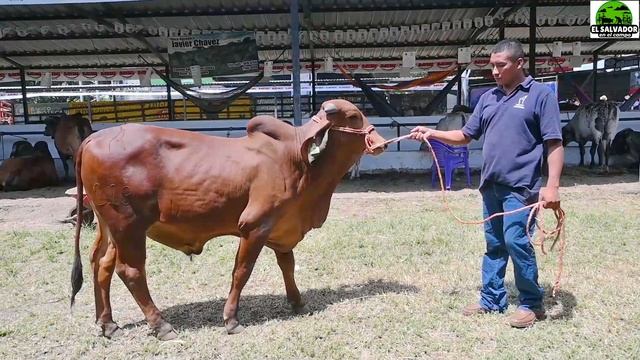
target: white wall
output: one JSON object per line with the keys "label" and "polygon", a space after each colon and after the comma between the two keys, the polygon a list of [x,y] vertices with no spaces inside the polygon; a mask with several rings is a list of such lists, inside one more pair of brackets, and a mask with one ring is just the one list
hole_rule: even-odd
{"label": "white wall", "polygon": [[[414,172],[425,172],[431,165],[431,158],[427,153],[419,151],[420,144],[412,140],[404,140],[399,142],[400,152],[397,144],[391,144],[385,153],[378,156],[364,155],[361,161],[360,167],[361,173],[374,173],[391,171]],[[56,160],[56,165],[61,176],[64,172],[53,142],[51,138],[43,136],[44,125],[39,124],[35,125],[0,125],[0,135],[4,132],[5,136],[0,136],[4,153],[0,153],[1,159],[8,158],[11,151],[12,144],[20,139],[10,136],[11,132],[26,138],[32,143],[43,140],[49,144],[50,151]],[[247,133],[243,130],[230,131],[230,127],[245,127],[248,120],[212,120],[210,121],[167,121],[148,123],[151,125],[174,128],[193,129],[203,133],[226,137],[241,137]],[[398,136],[396,127],[388,127],[394,120],[404,125],[400,130],[400,135],[406,135],[415,125],[425,125],[434,126],[442,116],[429,116],[425,117],[369,118],[370,122],[375,125],[378,132],[387,139]],[[640,111],[621,113],[618,131],[628,127],[640,132]],[[473,168],[480,168],[482,160],[481,149],[481,141],[473,141],[470,145],[470,163]],[[577,144],[573,143],[568,146],[565,152],[565,162],[570,165],[579,164],[579,155]],[[122,125],[113,123],[100,123],[92,125],[95,130]],[[562,113],[563,126],[571,117],[573,113]],[[587,150],[585,161],[589,162],[589,154]],[[37,134],[28,134],[32,132]]]}

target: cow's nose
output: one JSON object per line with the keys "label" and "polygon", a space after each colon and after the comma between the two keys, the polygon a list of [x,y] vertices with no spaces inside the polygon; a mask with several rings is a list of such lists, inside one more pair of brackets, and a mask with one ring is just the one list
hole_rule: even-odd
{"label": "cow's nose", "polygon": [[373,137],[373,143],[376,147],[373,152],[373,155],[378,155],[385,151],[387,149],[388,145],[389,144],[380,145],[383,144],[386,140],[376,132]]}

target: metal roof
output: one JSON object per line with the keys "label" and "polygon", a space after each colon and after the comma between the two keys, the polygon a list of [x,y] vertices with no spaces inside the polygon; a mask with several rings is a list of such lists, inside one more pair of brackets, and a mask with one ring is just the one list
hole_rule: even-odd
{"label": "metal roof", "polygon": [[[126,67],[147,65],[138,55],[155,65],[163,64],[152,52],[166,53],[169,36],[202,32],[230,30],[256,30],[260,60],[275,60],[284,49],[283,62],[290,63],[289,0],[200,0],[194,1],[158,0],[105,3],[91,3],[67,5],[13,5],[0,7],[0,69],[15,69],[18,65],[33,69]],[[393,2],[382,0],[302,0],[300,16],[303,32],[301,44],[301,61],[310,61],[312,54],[310,48],[312,37],[315,59],[320,60],[329,56],[346,61],[354,60],[399,60],[405,51],[416,51],[417,58],[423,60],[456,58],[458,50],[482,26],[496,21],[514,6],[522,7],[505,19],[505,37],[520,39],[528,52],[529,30],[529,8],[516,1],[397,0]],[[555,1],[537,0],[537,55],[550,55],[553,41],[564,41],[564,54],[571,54],[571,41],[582,42],[582,54],[590,54],[606,41],[589,38],[589,1]],[[487,56],[491,46],[499,40],[498,28],[491,28],[483,33],[471,44],[477,56]],[[619,41],[605,50],[602,55],[640,52],[640,41]],[[145,38],[153,49],[137,39]],[[121,28],[103,25],[121,24]]]}

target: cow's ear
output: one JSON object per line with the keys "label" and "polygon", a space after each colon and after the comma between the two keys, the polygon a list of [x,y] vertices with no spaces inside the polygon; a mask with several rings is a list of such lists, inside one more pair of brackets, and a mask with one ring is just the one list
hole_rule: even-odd
{"label": "cow's ear", "polygon": [[306,127],[305,125],[306,130],[304,135],[304,139],[301,146],[300,151],[302,158],[310,164],[318,158],[326,146],[328,140],[329,132],[328,130],[331,124],[325,117],[315,116]]}
{"label": "cow's ear", "polygon": [[307,159],[310,164],[317,159],[325,148],[327,144],[329,135],[329,130],[321,130],[311,143],[308,149],[308,159]]}

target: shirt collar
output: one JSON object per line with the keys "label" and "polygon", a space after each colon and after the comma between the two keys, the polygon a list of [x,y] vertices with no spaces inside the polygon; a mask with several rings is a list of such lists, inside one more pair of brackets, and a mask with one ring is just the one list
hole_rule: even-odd
{"label": "shirt collar", "polygon": [[530,88],[534,81],[534,80],[530,75],[525,78],[525,79],[519,86],[526,89]]}
{"label": "shirt collar", "polygon": [[[514,92],[515,94],[515,90],[520,89],[529,89],[533,83],[535,81],[534,80],[530,75],[526,77],[525,78],[515,89]],[[506,92],[505,92],[503,87],[502,86],[498,86],[497,89],[506,95]]]}

